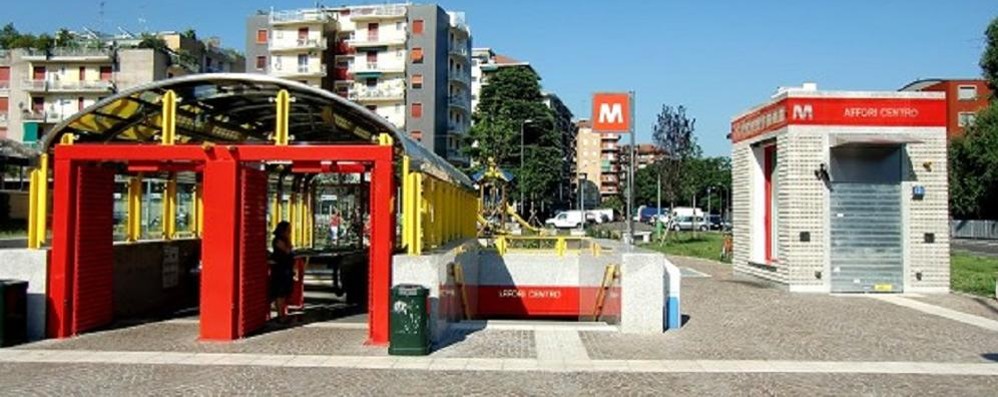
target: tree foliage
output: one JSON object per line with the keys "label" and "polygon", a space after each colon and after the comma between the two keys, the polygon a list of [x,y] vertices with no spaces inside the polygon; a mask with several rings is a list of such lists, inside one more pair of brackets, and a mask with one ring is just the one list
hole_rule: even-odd
{"label": "tree foliage", "polygon": [[[688,196],[694,193],[689,183],[685,183],[684,171],[689,165],[689,160],[701,157],[701,150],[694,136],[696,119],[687,117],[685,107],[681,105],[675,108],[663,105],[662,109],[657,118],[656,123],[653,127],[653,140],[655,144],[662,152],[662,158],[653,165],[654,171],[661,180],[663,199],[664,203],[672,203],[684,196]],[[639,181],[636,176],[635,182]]]}
{"label": "tree foliage", "polygon": [[[483,87],[479,103],[473,117],[475,123],[469,135],[469,142],[465,150],[475,164],[481,167],[491,159],[501,167],[514,173],[518,190],[513,194],[516,199],[521,191],[526,200],[537,207],[543,203],[546,209],[556,205],[558,184],[561,177],[561,165],[565,158],[559,134],[555,127],[554,114],[544,103],[538,76],[526,68],[501,68],[491,75],[488,84]],[[521,170],[520,143],[522,138],[524,145]],[[521,125],[523,134],[521,139]]]}
{"label": "tree foliage", "polygon": [[998,92],[998,18],[994,18],[990,23],[986,29],[985,34],[985,49],[981,57],[980,64],[985,78],[988,82],[989,87],[993,93]]}
{"label": "tree foliage", "polygon": [[951,141],[949,149],[950,165],[950,200],[952,216],[961,219],[998,219],[998,107],[993,101],[989,107],[978,113],[975,123],[964,131],[964,135]]}
{"label": "tree foliage", "polygon": [[[949,144],[949,176],[951,216],[960,219],[998,219],[998,151],[998,104],[993,93],[988,107],[979,112],[973,124],[965,129],[963,136],[953,139]],[[992,90],[998,89],[998,18],[994,18],[985,31],[987,45],[981,57],[980,65],[983,70],[983,74]]]}

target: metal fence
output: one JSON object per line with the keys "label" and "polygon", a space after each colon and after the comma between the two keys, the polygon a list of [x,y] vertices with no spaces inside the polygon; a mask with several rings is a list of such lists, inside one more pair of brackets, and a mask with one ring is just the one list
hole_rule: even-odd
{"label": "metal fence", "polygon": [[950,220],[950,233],[952,238],[983,239],[989,239],[998,240],[998,221],[992,220]]}

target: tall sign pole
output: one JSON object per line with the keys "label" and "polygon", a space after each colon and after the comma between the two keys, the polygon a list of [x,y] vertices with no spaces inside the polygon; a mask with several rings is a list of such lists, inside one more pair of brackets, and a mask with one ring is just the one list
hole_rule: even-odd
{"label": "tall sign pole", "polygon": [[628,130],[630,137],[630,152],[628,184],[628,194],[627,209],[628,213],[627,220],[627,230],[623,242],[628,245],[633,245],[634,229],[633,216],[634,218],[634,201],[635,193],[634,188],[636,148],[633,117],[635,104],[634,95],[634,91],[628,92],[630,108],[629,112],[632,118],[628,124]]}
{"label": "tall sign pole", "polygon": [[593,95],[592,106],[592,128],[594,132],[599,133],[609,132],[630,134],[629,161],[627,184],[626,220],[627,230],[622,240],[627,244],[633,244],[633,234],[634,228],[633,221],[635,146],[633,114],[634,116],[634,91],[627,92],[598,92]]}

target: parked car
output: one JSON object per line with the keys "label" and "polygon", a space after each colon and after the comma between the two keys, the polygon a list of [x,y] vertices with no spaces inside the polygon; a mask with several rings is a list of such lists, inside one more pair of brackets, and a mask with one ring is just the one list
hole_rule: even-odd
{"label": "parked car", "polygon": [[722,220],[720,215],[712,214],[707,216],[707,220],[708,226],[710,230],[726,230],[724,224],[723,220]]}
{"label": "parked car", "polygon": [[709,229],[709,224],[700,216],[691,216],[684,215],[680,216],[675,216],[669,224],[669,228],[674,231],[689,231],[696,230],[705,231]]}
{"label": "parked car", "polygon": [[[578,228],[583,221],[583,215],[582,211],[577,210],[561,211],[554,217],[546,220],[545,225],[557,228]],[[595,221],[596,214],[590,214],[586,213],[586,222],[591,222]]]}
{"label": "parked car", "polygon": [[[647,206],[640,206],[634,220],[642,223],[646,223],[653,224],[653,217],[657,216],[660,212],[658,208]],[[661,208],[661,214],[665,215],[670,213],[668,208]]]}

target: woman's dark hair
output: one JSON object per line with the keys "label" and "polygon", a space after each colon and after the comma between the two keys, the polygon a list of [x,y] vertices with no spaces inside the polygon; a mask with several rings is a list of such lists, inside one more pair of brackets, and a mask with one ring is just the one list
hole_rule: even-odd
{"label": "woman's dark hair", "polygon": [[277,237],[282,237],[285,232],[287,232],[290,227],[290,223],[287,221],[280,221],[276,227],[273,232],[273,235]]}

